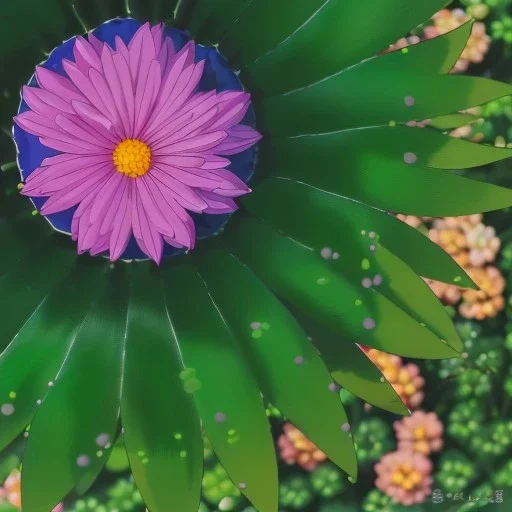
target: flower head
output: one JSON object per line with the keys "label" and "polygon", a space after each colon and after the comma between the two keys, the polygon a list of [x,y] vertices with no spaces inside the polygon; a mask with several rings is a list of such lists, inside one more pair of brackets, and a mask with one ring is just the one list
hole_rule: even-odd
{"label": "flower head", "polygon": [[428,413],[421,411],[414,411],[411,416],[402,418],[401,420],[394,422],[394,427],[398,443],[399,450],[406,450],[427,455],[433,452],[440,451],[443,445],[442,435],[443,433],[443,426],[436,414],[432,412]]}
{"label": "flower head", "polygon": [[504,307],[505,303],[503,295],[505,287],[505,280],[499,269],[493,266],[488,266],[484,268],[471,268],[467,270],[471,277],[480,288],[477,290],[466,289],[462,294],[462,302],[459,307],[459,312],[464,318],[482,320],[486,318],[494,318]]}
{"label": "flower head", "polygon": [[432,476],[432,463],[428,458],[421,454],[408,451],[400,450],[384,455],[382,458],[375,466],[375,470],[377,474],[376,487],[387,494],[396,502],[405,505],[410,505],[423,503],[431,492]]}
{"label": "flower head", "polygon": [[87,251],[94,255],[108,251],[111,261],[121,258],[133,236],[142,253],[159,264],[166,243],[175,248],[193,249],[196,238],[195,224],[191,214],[227,214],[237,209],[234,199],[251,191],[243,181],[227,169],[231,162],[228,157],[248,149],[261,138],[252,127],[241,124],[250,106],[250,95],[242,91],[197,90],[205,72],[206,60],[196,60],[196,45],[191,40],[178,51],[162,25],[152,27],[145,23],[127,44],[118,36],[112,48],[93,34],[76,38],[73,49],[73,60],[62,60],[63,74],[41,67],[36,68],[37,84],[23,87],[23,100],[29,108],[16,116],[15,121],[24,131],[38,137],[41,144],[56,151],[27,176],[22,193],[33,198],[48,198],[41,207],[41,213],[46,216],[74,209],[69,230],[81,253]]}
{"label": "flower head", "polygon": [[370,349],[367,353],[368,357],[379,367],[384,377],[390,383],[405,405],[410,409],[415,409],[419,407],[424,397],[423,389],[425,382],[420,373],[419,367],[412,363],[404,364],[401,357],[383,352],[375,349]]}
{"label": "flower head", "polygon": [[481,222],[467,232],[466,237],[469,250],[469,263],[475,267],[480,267],[487,263],[492,263],[495,259],[501,245],[500,239],[496,235],[494,227],[490,226],[486,226]]}
{"label": "flower head", "polygon": [[[480,22],[475,22],[473,26],[471,35],[460,57],[453,70],[455,72],[465,72],[471,63],[478,63],[482,62],[490,47],[491,38],[486,32],[486,27],[484,23]],[[462,9],[442,9],[432,17],[433,25],[425,28],[424,33],[428,39],[433,38],[451,31],[463,24],[467,22],[470,18]]]}
{"label": "flower head", "polygon": [[312,471],[317,467],[319,463],[325,461],[327,458],[325,454],[300,431],[290,423],[286,423],[283,427],[283,434],[279,437],[278,444],[280,452],[280,458],[288,464],[297,464],[307,471]]}

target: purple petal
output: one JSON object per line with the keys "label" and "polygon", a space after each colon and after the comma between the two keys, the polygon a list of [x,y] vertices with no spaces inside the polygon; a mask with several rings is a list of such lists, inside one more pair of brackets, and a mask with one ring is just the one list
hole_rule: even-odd
{"label": "purple petal", "polygon": [[41,214],[46,216],[51,214],[60,212],[68,209],[81,202],[88,193],[95,189],[100,190],[107,180],[109,175],[109,174],[106,168],[91,174],[79,184],[62,190],[51,196],[41,209]]}
{"label": "purple petal", "polygon": [[173,193],[173,197],[180,205],[189,210],[200,213],[208,206],[206,202],[202,200],[199,194],[191,188],[170,176],[170,175],[155,167],[151,171],[151,176],[159,182]]}
{"label": "purple petal", "polygon": [[126,249],[132,234],[132,212],[133,208],[132,203],[132,188],[133,184],[131,180],[127,185],[116,215],[112,223],[112,232],[110,238],[110,257],[111,261],[115,261],[119,259]]}
{"label": "purple petal", "polygon": [[232,155],[237,154],[251,147],[263,137],[258,132],[249,126],[238,125],[228,130],[229,136],[220,144],[215,148],[214,152],[218,155]]}
{"label": "purple petal", "polygon": [[234,201],[228,198],[219,196],[215,193],[206,191],[198,190],[198,194],[207,202],[208,208],[204,210],[204,213],[213,214],[221,214],[230,213],[236,211],[238,207]]}

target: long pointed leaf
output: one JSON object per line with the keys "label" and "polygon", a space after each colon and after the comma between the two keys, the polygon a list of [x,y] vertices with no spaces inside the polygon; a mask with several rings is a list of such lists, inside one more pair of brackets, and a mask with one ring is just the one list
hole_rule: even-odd
{"label": "long pointed leaf", "polygon": [[275,136],[322,133],[352,128],[385,125],[390,122],[403,123],[414,120],[420,121],[458,112],[512,94],[512,86],[485,78],[456,75],[435,75],[408,69],[406,55],[401,66],[386,66],[386,57],[371,59],[311,86],[285,95],[266,98],[259,113],[263,129]]}
{"label": "long pointed leaf", "polygon": [[458,283],[461,287],[475,288],[476,286],[450,255],[417,230],[400,221],[394,216],[356,201],[332,194],[328,194],[304,184],[282,179],[269,179],[256,186],[252,194],[246,197],[242,203],[253,213],[262,217],[269,216],[279,207],[279,201],[285,203],[288,193],[301,198],[297,204],[311,204],[311,215],[307,223],[314,223],[314,228],[318,228],[315,218],[332,218],[331,226],[345,225],[358,234],[362,232],[379,234],[379,243],[388,249],[409,265],[418,275],[448,283]]}
{"label": "long pointed leaf", "polygon": [[[234,257],[225,252],[210,251],[203,259],[203,264],[198,268],[205,279],[214,299],[251,361],[264,395],[327,454],[332,460],[351,475],[356,478],[357,464],[352,439],[348,432],[348,421],[338,396],[333,390],[332,380],[324,364],[300,327],[292,316],[265,285],[245,266]],[[232,292],[233,281],[244,291],[244,301],[240,301]],[[229,274],[230,280],[224,279]]]}
{"label": "long pointed leaf", "polygon": [[[284,92],[308,85],[342,70],[382,51],[418,25],[424,22],[449,1],[445,0],[421,0],[412,9],[409,0],[369,0],[362,2],[339,0],[327,0],[322,8],[299,29],[275,49],[263,56],[251,70],[251,74],[258,75],[258,82],[264,84],[264,88],[267,93]],[[393,13],[393,23],[385,23],[389,13]]]}
{"label": "long pointed leaf", "polygon": [[194,267],[182,265],[171,269],[164,279],[164,287],[171,320],[187,369],[182,375],[184,385],[194,396],[205,430],[214,450],[233,482],[253,503],[257,510],[273,512],[277,511],[277,468],[272,438],[257,384],[246,362],[231,333],[209,295],[206,287]]}
{"label": "long pointed leaf", "polygon": [[198,512],[203,463],[203,447],[200,424],[192,397],[184,391],[180,375],[184,368],[168,319],[158,274],[146,263],[132,265],[132,289],[129,307],[122,401],[122,421],[124,429],[125,443],[134,477],[149,510],[153,512],[168,511],[171,505],[181,512]]}
{"label": "long pointed leaf", "polygon": [[121,371],[126,325],[127,291],[125,267],[119,266],[108,275],[102,295],[92,308],[78,331],[64,362],[33,420],[23,464],[22,479],[22,493],[23,507],[26,512],[48,510],[56,506],[74,486],[84,480],[92,480],[98,475],[106,461],[106,452],[112,445],[117,429],[120,405]]}
{"label": "long pointed leaf", "polygon": [[86,316],[94,289],[98,285],[99,275],[98,265],[79,260],[71,272],[62,282],[42,303],[33,313],[17,334],[12,342],[0,357],[0,396],[5,397],[8,411],[12,405],[14,414],[0,416],[0,451],[4,449],[30,422],[37,407],[37,401],[41,399],[48,390],[48,383],[54,379],[65,357],[81,323]]}
{"label": "long pointed leaf", "polygon": [[[372,238],[361,235],[362,227],[353,224],[355,219],[347,218],[347,213],[339,208],[340,203],[338,198],[302,184],[288,183],[285,195],[278,180],[270,180],[262,185],[265,199],[264,203],[256,197],[249,197],[246,202],[253,213],[262,218],[270,225],[321,254],[327,252],[326,256],[333,268],[342,273],[345,278],[356,284],[368,282],[371,287],[372,278],[378,282],[373,291],[389,299],[398,307],[446,341],[458,351],[462,351],[462,344],[450,318],[442,305],[423,280],[401,261],[379,244],[385,244],[386,239],[377,232],[372,232]],[[338,253],[338,258],[331,259],[330,254]],[[314,222],[319,217],[323,219],[323,223]],[[301,204],[300,210],[293,208],[297,204]]]}
{"label": "long pointed leaf", "polygon": [[[512,150],[479,145],[445,136],[433,130],[398,126],[394,128],[382,127],[351,130],[322,135],[268,140],[260,167],[264,172],[305,182],[330,192],[349,197],[384,210],[426,216],[454,216],[500,209],[512,205],[512,191],[486,183],[472,180],[439,169],[460,169],[477,166],[512,157]],[[322,173],[316,170],[322,164]]]}
{"label": "long pointed leaf", "polygon": [[423,327],[387,299],[362,285],[356,286],[331,268],[321,257],[310,249],[288,238],[281,236],[256,220],[243,220],[229,232],[229,243],[235,254],[253,269],[256,274],[280,295],[300,309],[313,315],[327,327],[347,339],[352,339],[378,349],[407,357],[434,359],[455,357],[457,353],[448,344]]}

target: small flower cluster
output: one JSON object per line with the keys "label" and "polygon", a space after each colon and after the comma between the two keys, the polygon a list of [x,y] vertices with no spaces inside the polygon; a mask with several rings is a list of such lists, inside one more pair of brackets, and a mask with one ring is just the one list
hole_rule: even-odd
{"label": "small flower cluster", "polygon": [[423,388],[425,383],[423,378],[420,374],[420,369],[415,363],[405,363],[401,357],[383,352],[375,349],[368,349],[367,355],[378,367],[387,381],[391,384],[396,392],[407,407],[412,410],[417,409],[421,404],[424,397]]}
{"label": "small flower cluster", "polygon": [[327,459],[326,455],[299,430],[290,423],[286,423],[283,427],[283,434],[279,437],[278,442],[280,457],[286,464],[291,465],[297,464],[305,470],[310,472],[316,469],[319,464]]}
{"label": "small flower cluster", "polygon": [[501,242],[497,235],[494,227],[484,224],[482,214],[465,216],[438,218],[407,216],[400,214],[396,217],[415,228],[428,234],[429,238],[443,249],[462,267],[478,286],[479,290],[463,289],[454,284],[439,282],[427,279],[427,283],[439,299],[448,305],[454,306],[458,305],[459,312],[463,318],[481,320],[495,317],[504,309],[505,303],[504,296],[505,280],[501,272],[494,264],[501,246]]}
{"label": "small flower cluster", "polygon": [[377,488],[391,498],[393,502],[409,505],[423,503],[431,493],[433,464],[428,457],[431,453],[440,451],[443,445],[443,426],[435,413],[427,413],[423,411],[416,411],[410,416],[394,423],[395,432],[398,443],[398,450],[383,456],[375,466],[377,477],[375,484]]}
{"label": "small flower cluster", "polygon": [[454,305],[462,301],[459,306],[459,312],[464,318],[480,320],[495,317],[504,307],[504,298],[505,280],[499,269],[492,265],[496,259],[501,244],[493,226],[484,225],[482,215],[472,215],[459,217],[450,217],[434,220],[429,231],[429,238],[450,254],[459,265],[463,267],[479,288],[475,290],[470,289],[462,290],[455,285],[428,281],[435,294],[447,304]]}
{"label": "small flower cluster", "polygon": [[[430,24],[426,26],[419,33],[402,38],[393,45],[389,50],[399,50],[418,43],[422,41],[435,38],[453,30],[470,20],[471,16],[462,9],[458,8],[452,10],[448,9],[442,9],[433,16]],[[492,40],[487,33],[486,25],[482,22],[478,21],[473,24],[472,33],[459,59],[452,70],[452,73],[462,73],[466,72],[471,64],[481,64],[490,48]]]}

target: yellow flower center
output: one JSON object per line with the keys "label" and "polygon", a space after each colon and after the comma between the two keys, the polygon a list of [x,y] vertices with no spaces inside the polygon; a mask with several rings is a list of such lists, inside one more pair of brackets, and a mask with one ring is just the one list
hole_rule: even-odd
{"label": "yellow flower center", "polygon": [[148,145],[141,141],[136,139],[126,139],[117,145],[113,154],[113,160],[117,171],[132,178],[137,178],[143,176],[148,173],[151,167],[151,160],[152,156],[151,151]]}
{"label": "yellow flower center", "polygon": [[418,441],[426,439],[427,435],[426,430],[424,426],[418,426],[414,431],[413,435],[415,440],[419,440]]}
{"label": "yellow flower center", "polygon": [[421,474],[410,465],[406,463],[398,466],[391,476],[391,482],[407,491],[410,491],[416,487],[420,483],[422,479]]}

